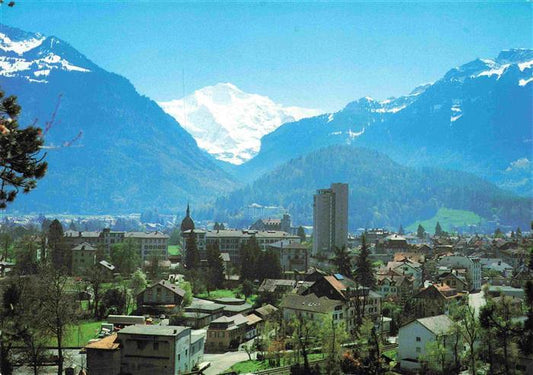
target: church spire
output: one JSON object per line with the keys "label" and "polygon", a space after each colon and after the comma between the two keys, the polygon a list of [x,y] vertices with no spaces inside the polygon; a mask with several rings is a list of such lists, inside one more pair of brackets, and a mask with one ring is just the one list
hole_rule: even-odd
{"label": "church spire", "polygon": [[186,217],[190,217],[190,210],[189,203],[187,203],[186,216]]}

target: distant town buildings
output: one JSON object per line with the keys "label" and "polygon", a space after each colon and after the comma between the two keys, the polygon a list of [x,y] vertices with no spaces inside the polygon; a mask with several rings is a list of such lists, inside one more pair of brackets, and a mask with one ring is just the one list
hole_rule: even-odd
{"label": "distant town buildings", "polygon": [[333,183],[329,189],[319,189],[314,196],[313,211],[313,255],[324,254],[332,253],[334,247],[341,247],[346,245],[348,240],[348,195],[349,191],[348,184],[342,183]]}

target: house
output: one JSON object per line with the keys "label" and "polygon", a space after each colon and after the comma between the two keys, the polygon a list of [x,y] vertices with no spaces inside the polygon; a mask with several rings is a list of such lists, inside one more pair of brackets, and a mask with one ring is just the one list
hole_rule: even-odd
{"label": "house", "polygon": [[268,249],[273,250],[278,256],[280,260],[280,264],[283,272],[298,271],[306,271],[308,268],[308,247],[300,243],[300,241],[286,240],[282,240],[268,245]]}
{"label": "house", "polygon": [[414,288],[419,288],[423,281],[422,278],[422,266],[420,263],[416,262],[404,257],[401,261],[394,261],[388,262],[386,266],[382,268],[379,272],[382,273],[386,273],[388,269],[389,271],[393,271],[401,275],[411,276],[413,279],[413,284]]}
{"label": "house", "polygon": [[231,349],[236,349],[241,342],[242,344],[248,329],[248,325],[249,321],[247,317],[241,314],[229,316],[223,316],[211,322],[208,327],[205,348],[206,352],[213,353],[220,353],[225,352]]}
{"label": "house", "polygon": [[264,219],[260,219],[250,226],[250,230],[267,231],[278,231],[291,232],[291,219],[289,214],[283,214],[282,219],[274,219],[270,218]]}
{"label": "house", "polygon": [[167,259],[168,255],[168,242],[169,236],[159,231],[153,232],[128,232],[124,234],[125,239],[130,239],[134,241],[137,245],[140,250],[140,254],[143,261],[149,259],[153,255]]}
{"label": "house", "polygon": [[451,270],[454,269],[467,269],[467,278],[469,281],[469,289],[472,291],[481,289],[481,265],[480,258],[474,257],[470,257],[459,255],[452,255],[446,256],[440,258],[436,266],[442,267],[446,267]]}
{"label": "house", "polygon": [[85,346],[87,362],[87,369],[89,374],[112,375],[116,375],[120,373],[120,350],[119,343],[116,342],[118,334],[114,333],[96,342],[92,342]]}
{"label": "house", "polygon": [[400,363],[400,367],[404,370],[413,371],[421,368],[420,357],[425,355],[427,351],[427,347],[429,343],[442,339],[446,348],[446,338],[451,335],[450,330],[453,324],[452,320],[447,315],[439,315],[429,317],[417,319],[411,322],[406,324],[399,329],[398,338],[398,353],[397,357]]}
{"label": "house", "polygon": [[281,300],[280,307],[281,308],[284,321],[289,321],[295,317],[301,317],[307,320],[314,320],[318,322],[321,322],[327,314],[331,314],[334,321],[339,322],[346,319],[346,306],[342,301],[331,299],[325,296],[319,297],[314,294],[303,295],[293,294],[288,294]]}
{"label": "house", "polygon": [[72,248],[72,271],[74,275],[80,275],[84,274],[85,270],[90,267],[94,266],[96,259],[96,249],[97,248],[86,242],[82,242]]}
{"label": "house", "polygon": [[462,273],[457,270],[452,270],[450,271],[446,271],[438,276],[437,280],[440,284],[444,284],[449,286],[450,288],[455,289],[459,293],[464,293],[469,291],[469,286],[466,277],[465,273]]}
{"label": "house", "polygon": [[197,299],[194,299],[190,306],[185,307],[185,311],[183,314],[183,325],[195,328],[199,328],[208,326],[212,321],[217,319],[222,316],[223,316],[224,312],[223,312],[225,305],[220,304],[209,301]]}
{"label": "house", "polygon": [[264,305],[259,308],[255,309],[254,314],[262,318],[264,321],[275,318],[279,310],[278,308],[270,304],[265,304],[267,305]]}
{"label": "house", "polygon": [[445,313],[449,303],[462,297],[462,295],[458,294],[456,290],[445,284],[432,284],[422,290],[413,296],[413,300],[415,305],[415,310],[416,316],[421,317],[432,316]]}
{"label": "house", "polygon": [[165,280],[162,280],[149,286],[137,295],[137,304],[138,308],[144,311],[172,311],[177,309],[182,303],[186,292],[178,286]]}
{"label": "house", "polygon": [[377,274],[376,281],[377,292],[383,297],[391,297],[400,301],[405,302],[413,293],[414,277],[407,275],[401,275],[394,271],[390,270],[385,273]]}
{"label": "house", "polygon": [[174,375],[190,372],[201,359],[203,351],[203,340],[197,336],[193,336],[190,327],[174,326],[146,325],[133,325],[119,331],[117,340],[121,348],[120,374],[143,374]]}

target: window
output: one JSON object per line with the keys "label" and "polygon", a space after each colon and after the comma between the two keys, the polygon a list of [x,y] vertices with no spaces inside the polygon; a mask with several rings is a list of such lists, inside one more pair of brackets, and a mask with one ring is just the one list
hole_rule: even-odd
{"label": "window", "polygon": [[419,342],[421,341],[421,338],[420,337],[416,337],[416,341]]}

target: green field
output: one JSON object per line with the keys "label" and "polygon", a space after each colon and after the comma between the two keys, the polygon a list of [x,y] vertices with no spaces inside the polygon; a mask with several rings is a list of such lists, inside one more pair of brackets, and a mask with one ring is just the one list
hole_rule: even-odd
{"label": "green field", "polygon": [[[100,330],[101,325],[102,321],[85,321],[80,323],[76,326],[69,327],[67,335],[63,341],[63,347],[82,347],[86,345],[89,340],[96,338]],[[57,346],[57,340],[54,338],[50,340],[49,346]]]}
{"label": "green field", "polygon": [[[262,361],[254,360],[245,360],[247,361],[238,362],[228,369],[224,371],[225,373],[229,372],[244,373],[252,373],[257,371],[264,370],[271,368],[267,360]],[[323,358],[323,354],[319,353],[308,354],[308,360],[311,361],[318,360]],[[281,366],[285,366],[294,364],[294,361],[291,360],[291,358],[281,358]],[[303,359],[301,357],[299,361],[303,363]]]}
{"label": "green field", "polygon": [[171,255],[180,255],[181,253],[181,247],[178,245],[169,245],[168,248],[168,254]]}
{"label": "green field", "polygon": [[[243,298],[243,296],[239,289],[232,289],[234,290],[226,289],[218,289],[209,292],[209,294],[206,292],[196,295],[195,297],[207,299],[230,298]],[[248,297],[246,301],[250,304],[254,304],[257,297],[255,294]]]}
{"label": "green field", "polygon": [[406,227],[406,232],[416,232],[419,224],[421,224],[428,233],[434,233],[437,222],[439,222],[443,230],[448,232],[453,231],[453,227],[465,227],[469,225],[479,225],[484,219],[478,215],[471,211],[449,209],[445,208],[440,208],[433,218],[422,221],[418,221]]}

